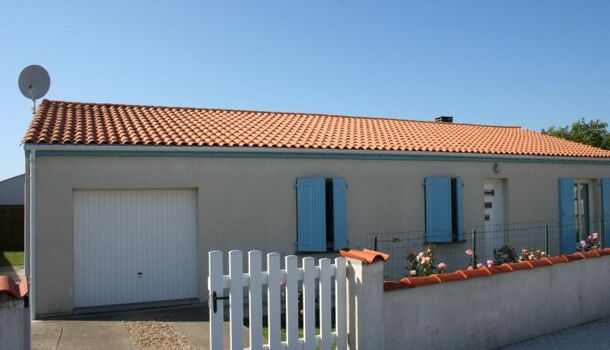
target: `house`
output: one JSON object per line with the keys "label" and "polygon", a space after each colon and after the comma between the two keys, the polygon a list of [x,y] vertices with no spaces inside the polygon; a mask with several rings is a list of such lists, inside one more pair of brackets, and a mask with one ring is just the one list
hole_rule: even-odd
{"label": "house", "polygon": [[25,175],[22,174],[0,181],[0,250],[9,250],[22,251],[24,248],[24,187]]}
{"label": "house", "polygon": [[[552,235],[553,250],[570,251],[602,216],[610,217],[610,152],[516,127],[462,124],[445,117],[431,121],[216,109],[164,107],[68,102],[43,100],[23,138],[27,164],[27,224],[32,312],[37,316],[68,313],[93,307],[164,301],[206,301],[207,251],[238,249],[328,255],[341,248],[359,248],[371,245],[366,233],[422,230],[429,242],[439,243],[445,251],[463,251],[465,230],[487,224],[542,221],[564,223]],[[610,225],[606,225],[604,240],[610,243]]]}

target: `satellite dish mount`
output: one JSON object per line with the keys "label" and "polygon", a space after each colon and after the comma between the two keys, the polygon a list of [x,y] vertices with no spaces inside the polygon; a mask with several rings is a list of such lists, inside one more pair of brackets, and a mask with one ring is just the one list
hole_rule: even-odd
{"label": "satellite dish mount", "polygon": [[42,67],[38,65],[30,65],[23,69],[19,76],[18,85],[21,93],[25,97],[32,100],[33,104],[32,113],[35,113],[36,107],[36,100],[45,96],[49,89],[50,85],[50,77],[47,71]]}

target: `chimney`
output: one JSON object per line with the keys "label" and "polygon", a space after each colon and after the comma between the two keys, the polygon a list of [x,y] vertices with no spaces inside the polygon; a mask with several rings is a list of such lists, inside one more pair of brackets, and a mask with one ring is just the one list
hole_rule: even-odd
{"label": "chimney", "polygon": [[439,116],[435,118],[435,121],[441,123],[453,123],[453,117],[451,116]]}

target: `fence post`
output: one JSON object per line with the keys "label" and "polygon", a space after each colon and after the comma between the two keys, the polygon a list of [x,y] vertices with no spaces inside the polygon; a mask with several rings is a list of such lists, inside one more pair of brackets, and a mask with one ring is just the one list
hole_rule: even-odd
{"label": "fence post", "polygon": [[224,306],[222,298],[219,300],[213,297],[221,297],[224,295],[223,282],[223,252],[215,250],[209,252],[209,277],[208,284],[209,294],[208,305],[210,317],[210,350],[223,350],[224,348],[223,324],[224,318]]}
{"label": "fence post", "polygon": [[545,224],[545,250],[544,250],[547,255],[548,257],[549,255],[549,228],[548,224]]}
{"label": "fence post", "polygon": [[371,350],[385,349],[384,340],[383,285],[383,269],[384,263],[379,261],[368,264],[360,260],[352,258],[347,258],[347,262],[348,330],[348,343],[350,349]]}
{"label": "fence post", "polygon": [[229,297],[230,317],[230,343],[231,349],[243,349],[243,275],[243,253],[239,250],[231,250],[229,253],[229,263],[230,285]]}
{"label": "fence post", "polygon": [[378,251],[378,239],[376,235],[374,238],[374,250],[377,251]]}
{"label": "fence post", "polygon": [[255,250],[248,253],[248,272],[250,276],[249,291],[249,327],[250,349],[261,349],[263,345],[262,332],[262,255],[260,251]]}
{"label": "fence post", "polygon": [[477,257],[476,242],[476,229],[473,229],[472,232],[472,247],[473,267],[474,269],[477,265],[478,261]]}
{"label": "fence post", "polygon": [[337,338],[336,349],[339,350],[347,350],[347,319],[346,296],[346,261],[344,257],[335,258],[336,273],[335,271],[335,314]]}
{"label": "fence post", "polygon": [[600,246],[601,248],[605,248],[608,246],[607,245],[604,238],[606,230],[606,217],[602,214],[600,218],[600,225],[599,232]]}
{"label": "fence post", "polygon": [[281,349],[281,321],[280,317],[281,311],[281,285],[280,254],[276,253],[268,253],[267,256],[268,283],[267,284],[268,310],[267,314],[268,322],[268,345],[271,350]]}

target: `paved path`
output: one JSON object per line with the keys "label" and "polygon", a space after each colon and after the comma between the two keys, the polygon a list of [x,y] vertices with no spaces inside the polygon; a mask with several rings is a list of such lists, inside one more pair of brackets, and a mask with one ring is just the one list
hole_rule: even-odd
{"label": "paved path", "polygon": [[23,266],[0,266],[0,275],[8,275],[16,282],[20,281],[20,280],[25,278],[25,270]]}
{"label": "paved path", "polygon": [[[195,349],[209,349],[209,335],[208,308],[201,306],[180,308],[135,311],[89,316],[76,316],[50,320],[32,322],[32,349],[97,349],[130,350],[137,349],[125,325],[125,321],[155,321],[162,320],[171,322],[177,331],[186,338]],[[229,325],[227,321],[225,325],[225,348],[228,348]]]}
{"label": "paved path", "polygon": [[529,350],[556,349],[554,350],[573,349],[585,350],[594,349],[610,349],[610,318],[602,320],[546,335],[503,348],[502,350]]}

